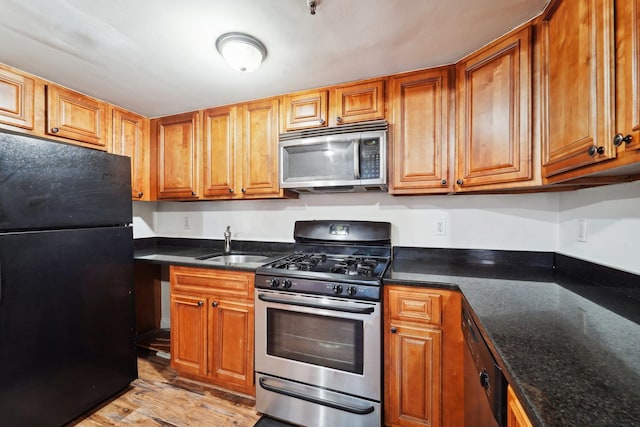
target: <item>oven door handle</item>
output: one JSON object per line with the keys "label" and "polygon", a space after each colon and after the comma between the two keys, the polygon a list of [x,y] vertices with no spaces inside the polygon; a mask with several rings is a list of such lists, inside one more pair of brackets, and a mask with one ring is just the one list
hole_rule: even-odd
{"label": "oven door handle", "polygon": [[345,404],[319,398],[296,391],[267,384],[267,379],[260,377],[259,382],[260,386],[266,390],[276,393],[307,401],[347,412],[359,415],[364,415],[372,413],[375,409],[375,406],[359,407],[350,406]]}
{"label": "oven door handle", "polygon": [[360,308],[341,306],[337,306],[318,304],[310,303],[306,302],[285,300],[271,297],[261,294],[257,296],[261,300],[267,302],[284,304],[291,305],[314,308],[331,310],[336,311],[360,314],[371,314],[376,310],[372,307]]}

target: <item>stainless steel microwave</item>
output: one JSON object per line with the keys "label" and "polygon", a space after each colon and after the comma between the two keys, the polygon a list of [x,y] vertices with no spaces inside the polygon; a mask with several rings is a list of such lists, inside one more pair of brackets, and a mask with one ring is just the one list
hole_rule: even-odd
{"label": "stainless steel microwave", "polygon": [[367,191],[387,191],[387,121],[376,121],[338,127],[291,132],[280,135],[279,148],[279,175],[280,187],[300,192],[344,192]]}

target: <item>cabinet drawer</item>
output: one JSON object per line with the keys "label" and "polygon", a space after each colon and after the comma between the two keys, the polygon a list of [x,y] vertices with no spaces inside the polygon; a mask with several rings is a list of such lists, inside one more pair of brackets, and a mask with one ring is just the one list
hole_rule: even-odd
{"label": "cabinet drawer", "polygon": [[233,295],[249,299],[253,299],[254,283],[254,274],[244,272],[173,266],[172,265],[170,270],[171,282],[171,292],[194,292],[221,295]]}
{"label": "cabinet drawer", "polygon": [[411,291],[388,289],[388,307],[390,318],[398,320],[403,320],[431,324],[440,325],[442,320],[441,312],[442,310],[442,296],[436,293],[419,290]]}

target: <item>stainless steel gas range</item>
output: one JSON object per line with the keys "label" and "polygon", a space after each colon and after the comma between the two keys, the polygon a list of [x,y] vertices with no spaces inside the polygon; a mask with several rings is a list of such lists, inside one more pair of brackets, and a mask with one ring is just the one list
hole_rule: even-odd
{"label": "stainless steel gas range", "polygon": [[381,331],[382,324],[381,282],[391,258],[391,224],[386,222],[324,221],[297,221],[294,229],[295,253],[256,270],[255,335],[256,407],[259,412],[290,422],[311,427],[347,426],[362,427],[380,426],[382,422]]}

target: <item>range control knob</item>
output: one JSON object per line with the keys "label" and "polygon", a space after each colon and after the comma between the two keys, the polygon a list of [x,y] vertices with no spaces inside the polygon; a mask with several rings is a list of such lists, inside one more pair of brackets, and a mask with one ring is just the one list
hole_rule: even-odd
{"label": "range control knob", "polygon": [[273,288],[275,288],[279,287],[280,283],[278,279],[276,278],[272,279],[271,278],[270,285]]}
{"label": "range control knob", "polygon": [[490,380],[489,375],[486,370],[484,370],[480,372],[479,376],[480,384],[484,389],[488,389],[490,384]]}
{"label": "range control knob", "polygon": [[286,289],[290,288],[292,285],[292,284],[291,280],[287,279],[285,279],[282,287]]}
{"label": "range control knob", "polygon": [[333,286],[333,292],[336,294],[341,294],[343,290],[343,286],[338,284]]}
{"label": "range control knob", "polygon": [[355,286],[351,286],[347,288],[347,293],[349,296],[353,296],[356,295],[357,291],[357,288]]}

